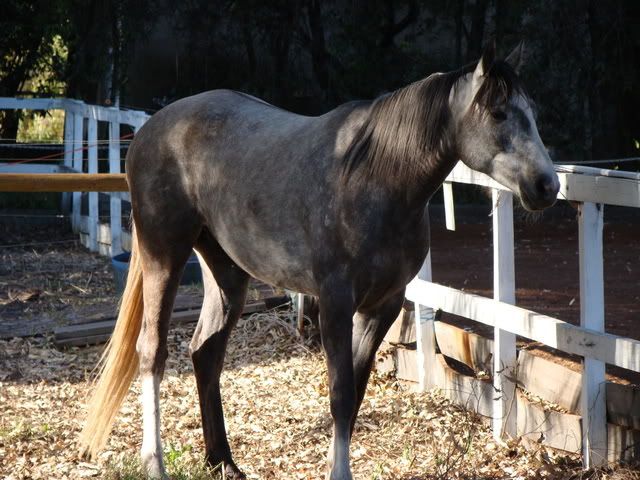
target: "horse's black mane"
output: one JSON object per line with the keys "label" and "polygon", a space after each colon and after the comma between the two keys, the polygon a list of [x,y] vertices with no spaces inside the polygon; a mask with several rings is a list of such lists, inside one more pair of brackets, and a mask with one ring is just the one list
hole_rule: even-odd
{"label": "horse's black mane", "polygon": [[[411,178],[429,168],[451,149],[449,94],[463,75],[474,71],[476,64],[470,64],[456,71],[435,74],[378,98],[371,104],[368,117],[357,132],[345,155],[344,173],[346,178],[359,169],[369,176],[390,180]],[[515,93],[524,93],[522,84],[512,67],[504,61],[495,61],[485,75],[485,79],[472,102],[478,106],[480,112],[485,112],[494,106],[504,103]]]}

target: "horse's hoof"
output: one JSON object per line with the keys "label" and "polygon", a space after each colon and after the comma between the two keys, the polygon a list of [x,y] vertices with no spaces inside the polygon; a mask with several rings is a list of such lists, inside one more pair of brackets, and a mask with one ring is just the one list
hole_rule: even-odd
{"label": "horse's hoof", "polygon": [[231,480],[246,480],[246,475],[241,471],[238,468],[235,464],[231,463],[227,463],[223,463],[224,472],[224,476],[223,478]]}
{"label": "horse's hoof", "polygon": [[155,455],[143,455],[142,462],[145,473],[148,479],[157,480],[170,480],[170,478],[166,472],[163,465],[162,458]]}

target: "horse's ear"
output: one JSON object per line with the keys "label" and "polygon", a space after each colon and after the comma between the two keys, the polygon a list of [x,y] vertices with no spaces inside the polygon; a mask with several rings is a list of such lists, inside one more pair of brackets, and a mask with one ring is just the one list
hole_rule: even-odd
{"label": "horse's ear", "polygon": [[495,60],[495,50],[496,52],[495,40],[492,39],[487,43],[473,75],[477,83],[481,83],[481,78],[488,72]]}
{"label": "horse's ear", "polygon": [[518,45],[514,49],[506,58],[505,60],[518,74],[522,66],[524,57],[524,41],[520,41]]}

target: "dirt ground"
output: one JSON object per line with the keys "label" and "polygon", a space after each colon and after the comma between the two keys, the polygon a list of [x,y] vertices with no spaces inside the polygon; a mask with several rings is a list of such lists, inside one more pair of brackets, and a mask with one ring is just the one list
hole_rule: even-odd
{"label": "dirt ground", "polygon": [[[298,337],[290,314],[284,313],[243,318],[231,341],[222,385],[230,440],[237,462],[251,479],[318,478],[323,470],[330,432],[326,371],[320,349]],[[56,350],[47,334],[0,341],[0,478],[15,479],[48,478],[80,478],[141,479],[136,459],[141,440],[137,382],[123,407],[107,449],[94,463],[78,460],[76,438],[83,421],[83,404],[90,389],[90,376],[101,347]],[[374,374],[361,412],[352,448],[354,476],[358,479],[573,479],[583,478],[640,479],[640,471],[623,469],[582,473],[576,459],[537,445],[527,450],[517,442],[496,443],[484,423],[434,394],[415,394],[391,378]],[[26,227],[19,221],[0,230],[0,328],[27,329],[26,333],[38,333],[97,303],[114,301],[109,260],[83,250],[62,220],[59,225]],[[576,214],[562,211],[534,222],[519,222],[516,231],[516,266],[519,304],[572,322],[579,319]],[[166,461],[174,479],[208,478],[199,460],[203,451],[196,390],[186,351],[193,326],[174,329],[170,336],[171,356],[162,390],[163,429]],[[491,224],[488,210],[468,213],[468,223],[459,218],[457,232],[446,232],[435,211],[432,231],[434,280],[485,295],[491,295]],[[640,279],[640,220],[623,212],[617,217],[605,215],[605,270],[608,332],[640,338],[632,323],[637,316]]]}

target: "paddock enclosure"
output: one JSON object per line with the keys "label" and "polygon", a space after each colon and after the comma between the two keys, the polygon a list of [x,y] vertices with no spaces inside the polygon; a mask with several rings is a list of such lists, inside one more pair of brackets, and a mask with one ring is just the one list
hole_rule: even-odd
{"label": "paddock enclosure", "polygon": [[[406,307],[387,337],[354,440],[354,474],[359,478],[468,478],[471,473],[485,471],[485,478],[496,478],[512,469],[514,478],[564,478],[565,472],[579,472],[578,457],[585,467],[637,462],[640,456],[640,334],[635,326],[640,308],[640,174],[556,164],[561,183],[558,206],[536,222],[514,221],[513,196],[499,184],[459,164],[444,183],[444,215],[440,223],[440,208],[433,206],[432,250],[418,277],[408,286]],[[279,403],[262,399],[253,410],[247,400],[231,396],[228,417],[232,447],[251,478],[277,478],[277,471],[300,472],[290,478],[310,478],[322,463],[330,422],[321,352],[296,334],[294,312],[268,310],[264,304],[242,320],[230,351],[232,367],[223,387],[250,394],[249,381],[305,386],[282,410],[268,412],[259,406]],[[0,109],[65,110],[64,153],[49,162],[9,162],[0,164],[0,191],[63,191],[71,230],[97,264],[129,248],[127,187],[123,174],[123,145],[149,118],[145,113],[93,106],[66,99],[0,99]],[[65,342],[64,324],[42,332],[57,335],[10,341],[11,333],[2,328],[0,367],[10,374],[1,376],[2,400],[15,418],[28,418],[37,406],[37,394],[55,396],[59,408],[66,404],[75,417],[56,430],[44,432],[15,422],[0,425],[0,467],[7,478],[29,478],[29,471],[43,471],[29,464],[28,444],[50,443],[52,449],[70,449],[82,421],[82,402],[89,388],[85,381],[101,347],[80,345],[104,342],[109,332],[108,318],[100,317],[99,322],[87,322],[76,342]],[[186,353],[191,318],[197,317],[197,292],[183,297],[183,311],[175,311],[172,361],[164,384],[163,411],[168,448],[178,448],[177,459],[194,459],[202,451],[195,394]],[[119,461],[118,448],[134,456],[129,437],[135,436],[136,399],[130,394],[102,464]],[[455,205],[453,184],[474,184],[491,190],[491,206],[473,212]],[[64,455],[60,477],[99,476],[102,470]],[[195,444],[193,451],[176,447],[173,435],[182,427],[181,446]],[[278,427],[270,433],[270,423],[291,422],[291,436]],[[392,442],[387,462],[384,442],[375,442],[376,434]],[[38,359],[53,358],[49,371],[38,366]],[[448,438],[445,431],[456,423],[465,426]],[[21,456],[11,454],[12,444],[20,445]],[[469,448],[465,449],[465,433],[473,432]],[[271,290],[255,300],[279,296]],[[32,399],[23,405],[19,400],[25,392]],[[13,381],[13,370],[27,373]],[[442,452],[431,436],[442,439]],[[281,450],[297,451],[278,456]]]}

